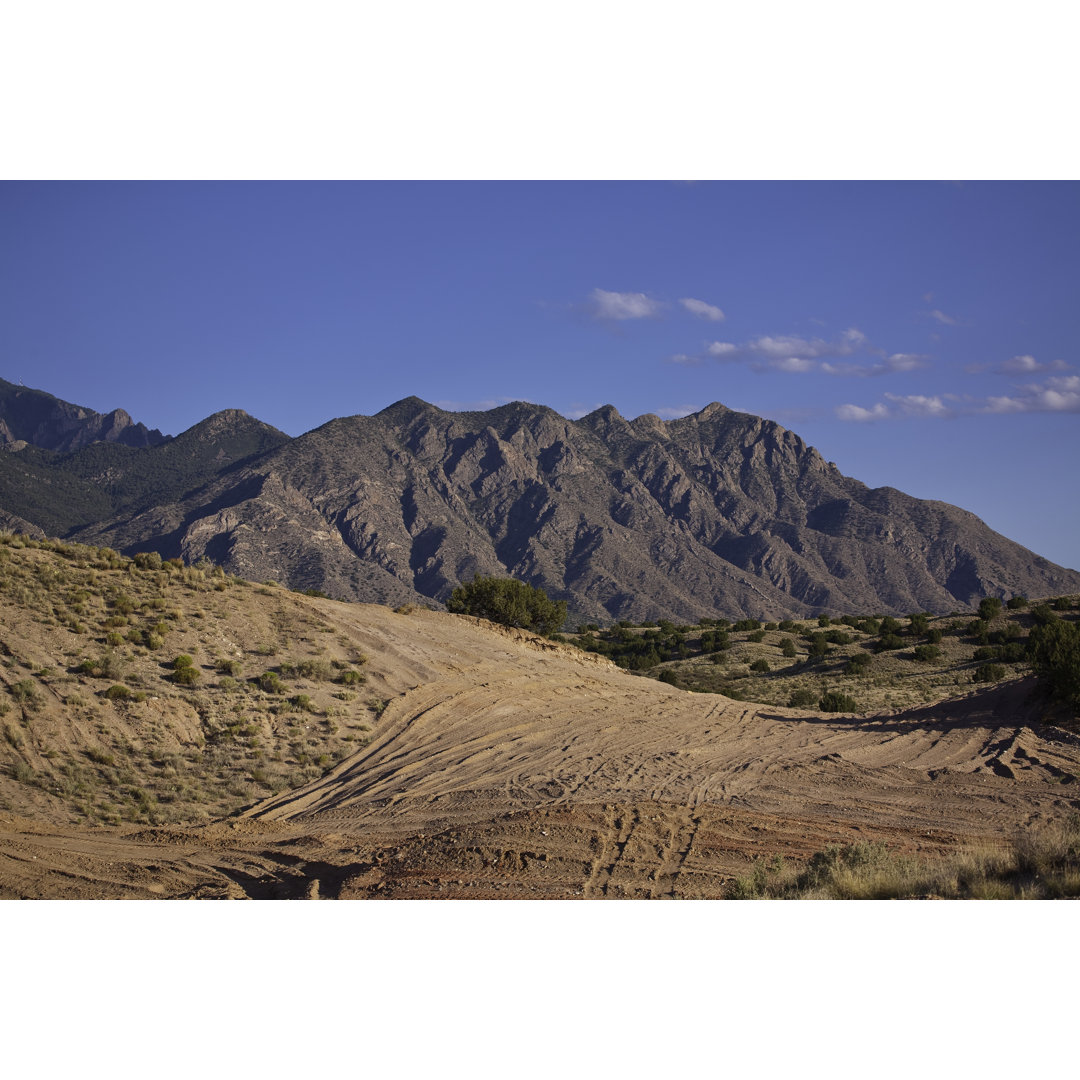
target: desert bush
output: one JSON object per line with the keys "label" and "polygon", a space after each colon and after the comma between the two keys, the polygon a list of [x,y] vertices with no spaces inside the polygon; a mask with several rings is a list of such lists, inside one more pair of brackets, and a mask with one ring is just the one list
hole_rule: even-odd
{"label": "desert bush", "polygon": [[124,639],[120,633],[114,631],[107,634],[105,640],[107,645],[111,647],[117,647],[123,645]]}
{"label": "desert bush", "polygon": [[132,696],[131,691],[128,687],[122,684],[114,684],[105,691],[103,696],[110,701],[127,700]]}
{"label": "desert bush", "polygon": [[941,650],[938,645],[923,644],[915,647],[914,652],[914,659],[919,662],[927,663],[935,661],[941,657]]}
{"label": "desert bush", "polygon": [[261,689],[267,693],[279,694],[283,693],[286,688],[283,682],[277,672],[271,670],[258,677],[257,682]]}
{"label": "desert bush", "polygon": [[239,660],[223,658],[217,661],[216,668],[218,672],[235,678],[240,676],[242,672],[243,666]]}
{"label": "desert bush", "polygon": [[1007,673],[1007,669],[1001,663],[983,663],[975,671],[973,675],[973,681],[978,682],[994,682],[1004,678]]}
{"label": "desert bush", "polygon": [[10,688],[10,692],[13,698],[18,702],[24,704],[32,703],[38,699],[39,695],[39,690],[36,682],[31,679],[26,679],[15,682]]}
{"label": "desert bush", "polygon": [[895,635],[899,634],[902,628],[902,624],[895,617],[887,616],[880,621],[879,630],[882,635],[890,634]]}
{"label": "desert bush", "polygon": [[1080,713],[1080,625],[1062,620],[1058,620],[1034,627],[1029,639],[1029,649],[1032,666],[1041,684],[1052,698]]}
{"label": "desert bush", "polygon": [[838,691],[829,691],[821,696],[818,701],[818,709],[825,712],[859,712],[859,705],[851,696]]}
{"label": "desert bush", "polygon": [[929,644],[935,645],[940,643],[943,637],[943,633],[941,629],[937,628],[932,628],[927,631],[926,635],[926,639]]}
{"label": "desert bush", "polygon": [[802,688],[793,691],[790,696],[789,701],[789,707],[796,708],[812,708],[817,704],[818,696],[813,690]]}
{"label": "desert bush", "polygon": [[1065,596],[1061,596],[1054,599],[1051,605],[1053,610],[1058,612],[1063,611],[1070,610],[1077,605],[1073,597]]}
{"label": "desert bush", "polygon": [[794,658],[797,654],[796,642],[790,637],[786,637],[783,642],[781,647],[782,655],[787,658]]}
{"label": "desert bush", "polygon": [[760,629],[750,633],[746,640],[749,642],[760,643],[764,640],[765,634],[764,629]]}
{"label": "desert bush", "polygon": [[1022,594],[1016,594],[1007,601],[1006,607],[1010,610],[1020,610],[1026,608],[1029,602],[1027,597]]}
{"label": "desert bush", "polygon": [[354,670],[346,670],[339,673],[335,681],[344,686],[358,685],[366,681],[366,677],[361,673]]}
{"label": "desert bush", "polygon": [[879,640],[875,645],[875,652],[881,652],[895,650],[902,648],[904,644],[903,640],[895,633],[883,633]]}
{"label": "desert bush", "polygon": [[918,613],[909,615],[909,631],[912,636],[920,637],[925,636],[929,628],[929,617],[927,613]]}
{"label": "desert bush", "polygon": [[1047,625],[1060,619],[1060,617],[1049,604],[1045,604],[1038,605],[1032,609],[1031,614],[1034,624],[1037,626]]}
{"label": "desert bush", "polygon": [[676,673],[673,669],[667,668],[660,672],[658,676],[658,681],[674,686],[679,686],[679,680]]}
{"label": "desert bush", "polygon": [[771,669],[768,661],[762,658],[753,662],[750,666],[750,671],[758,673],[768,673]]}
{"label": "desert bush", "polygon": [[471,583],[460,585],[454,589],[447,603],[447,611],[477,616],[499,624],[547,635],[558,630],[566,619],[566,602],[549,600],[543,590],[513,579],[486,578],[477,574]]}
{"label": "desert bush", "polygon": [[1002,609],[1002,600],[996,597],[987,597],[980,601],[978,610],[980,618],[986,621],[991,621],[999,615]]}
{"label": "desert bush", "polygon": [[195,685],[200,680],[200,673],[198,669],[193,666],[184,666],[175,669],[172,674],[172,679],[176,684],[187,686]]}
{"label": "desert bush", "polygon": [[290,703],[297,709],[301,711],[312,713],[316,711],[313,703],[309,695],[305,694],[299,694],[290,699]]}
{"label": "desert bush", "polygon": [[761,628],[761,624],[758,620],[749,618],[736,621],[733,625],[732,629],[737,632],[754,631]]}
{"label": "desert bush", "polygon": [[869,668],[871,661],[871,655],[862,651],[851,656],[844,667],[844,675],[859,675],[864,673]]}
{"label": "desert bush", "polygon": [[306,659],[297,664],[296,670],[299,675],[314,681],[328,681],[331,677],[330,665],[322,660]]}

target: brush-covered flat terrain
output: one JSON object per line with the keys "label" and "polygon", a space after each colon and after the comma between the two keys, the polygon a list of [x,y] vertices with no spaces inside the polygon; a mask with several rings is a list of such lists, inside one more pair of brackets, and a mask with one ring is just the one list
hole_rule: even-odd
{"label": "brush-covered flat terrain", "polygon": [[[339,602],[233,578],[210,564],[193,567],[78,545],[0,536],[0,897],[516,898],[864,895],[1075,895],[1080,889],[1075,813],[1080,806],[1080,742],[1044,704],[1017,650],[977,654],[1022,641],[1043,606],[899,623],[894,647],[879,623],[677,629],[687,655],[658,662],[680,686],[629,672],[598,653],[445,612]],[[819,706],[828,693],[854,696],[860,712],[833,712]],[[1077,618],[1066,597],[1053,617]],[[623,628],[619,638],[644,637],[650,628]]]}

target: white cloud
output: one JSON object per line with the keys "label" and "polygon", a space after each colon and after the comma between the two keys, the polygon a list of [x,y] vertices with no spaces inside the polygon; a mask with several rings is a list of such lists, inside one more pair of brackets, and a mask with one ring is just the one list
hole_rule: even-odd
{"label": "white cloud", "polygon": [[902,413],[907,416],[938,417],[949,415],[951,411],[940,396],[912,395],[897,395],[886,392],[885,397],[899,407]]}
{"label": "white cloud", "polygon": [[827,374],[837,376],[871,377],[897,373],[902,373],[926,367],[927,357],[917,354],[895,353],[878,362],[869,365],[849,362],[835,364],[827,362],[822,363],[821,370]]}
{"label": "white cloud", "polygon": [[852,404],[846,404],[836,407],[836,414],[839,419],[845,421],[865,422],[888,418],[890,414],[888,407],[881,403],[877,403],[872,408],[868,409]]}
{"label": "white cloud", "polygon": [[625,293],[613,292],[596,288],[590,293],[595,317],[603,319],[624,320],[655,317],[660,314],[663,307],[662,303],[649,297],[643,293]]}
{"label": "white cloud", "polygon": [[667,358],[667,362],[687,366],[695,366],[702,363],[702,358],[699,356],[695,356],[684,354],[676,354]]}
{"label": "white cloud", "polygon": [[948,315],[937,309],[928,312],[929,317],[934,319],[941,324],[951,326],[958,325],[958,320]]}
{"label": "white cloud", "polygon": [[1025,354],[1013,357],[997,365],[992,365],[975,363],[967,365],[965,369],[969,374],[991,373],[1012,375],[1019,374],[1033,374],[1054,371],[1067,371],[1071,366],[1059,358],[1049,362],[1039,362],[1031,355]]}
{"label": "white cloud", "polygon": [[775,370],[791,373],[804,373],[813,370],[818,366],[816,361],[804,359],[792,356],[779,360],[772,361],[768,366]]}
{"label": "white cloud", "polygon": [[686,310],[699,317],[711,321],[724,321],[726,315],[720,308],[698,299],[688,298],[683,298],[678,301]]}
{"label": "white cloud", "polygon": [[808,339],[792,335],[762,336],[737,346],[717,342],[708,348],[713,355],[731,356],[737,352],[740,356],[759,357],[775,360],[786,360],[793,358],[804,360],[819,358],[825,356],[848,356],[861,349],[870,347],[866,336],[856,328],[848,328],[835,341],[828,341],[818,338]]}
{"label": "white cloud", "polygon": [[712,356],[734,358],[738,355],[740,351],[739,346],[728,342],[721,342],[717,341],[710,344],[707,348],[707,352]]}
{"label": "white cloud", "polygon": [[1050,377],[1045,383],[1022,386],[1018,395],[992,397],[988,398],[982,411],[995,413],[1014,412],[1080,412],[1080,375]]}

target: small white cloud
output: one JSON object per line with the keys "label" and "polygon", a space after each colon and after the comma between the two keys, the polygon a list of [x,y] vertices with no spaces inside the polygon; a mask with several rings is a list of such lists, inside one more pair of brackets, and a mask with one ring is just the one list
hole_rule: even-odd
{"label": "small white cloud", "polygon": [[688,298],[683,298],[678,301],[686,310],[699,317],[711,321],[724,321],[726,315],[720,308],[698,299]]}
{"label": "small white cloud", "polygon": [[950,410],[941,396],[913,395],[897,395],[886,392],[885,397],[899,407],[904,414],[910,416],[922,416],[941,417],[949,414]]}
{"label": "small white cloud", "polygon": [[594,316],[601,319],[626,320],[655,317],[661,313],[662,303],[649,297],[643,293],[625,293],[613,292],[595,288],[591,294]]}
{"label": "small white cloud", "polygon": [[1060,359],[1047,362],[1038,361],[1032,356],[1028,354],[1015,356],[997,365],[981,363],[966,364],[965,371],[970,374],[978,374],[989,373],[1009,375],[1026,374],[1034,374],[1055,371],[1068,371],[1071,365]]}
{"label": "small white cloud", "polygon": [[654,412],[663,419],[676,419],[684,417],[700,411],[700,406],[682,405],[684,406],[657,408]]}
{"label": "small white cloud", "polygon": [[687,366],[695,366],[702,363],[702,358],[699,356],[695,356],[684,354],[677,354],[668,357],[666,362]]}
{"label": "small white cloud", "polygon": [[889,418],[890,414],[888,407],[882,403],[878,403],[869,409],[852,404],[844,404],[836,408],[836,416],[843,421],[865,422]]}
{"label": "small white cloud", "polygon": [[921,296],[924,302],[928,303],[932,302],[934,296],[933,292],[928,291]]}
{"label": "small white cloud", "polygon": [[850,363],[850,362],[835,363],[823,362],[820,369],[828,375],[839,376],[870,377],[906,372],[927,367],[927,357],[918,354],[895,353],[878,362],[871,364]]}
{"label": "small white cloud", "polygon": [[707,351],[710,355],[723,358],[732,358],[740,352],[739,347],[733,343],[716,341],[712,343],[707,347]]}
{"label": "small white cloud", "polygon": [[754,365],[760,370],[763,366],[771,369],[791,373],[803,373],[815,370],[818,365],[816,361],[792,356],[770,362],[768,365]]}
{"label": "small white cloud", "polygon": [[958,320],[937,309],[928,312],[929,317],[934,319],[941,324],[951,326],[958,325]]}

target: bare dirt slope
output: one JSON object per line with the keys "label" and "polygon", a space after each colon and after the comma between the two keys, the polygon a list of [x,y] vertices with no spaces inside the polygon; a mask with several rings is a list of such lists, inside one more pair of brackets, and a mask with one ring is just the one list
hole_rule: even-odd
{"label": "bare dirt slope", "polygon": [[1080,806],[1080,747],[1068,736],[1027,725],[1029,685],[1019,682],[937,706],[867,717],[813,714],[685,692],[627,674],[602,659],[474,620],[426,611],[398,615],[385,608],[296,598],[366,653],[390,699],[368,744],[307,785],[261,800],[230,821],[201,826],[77,828],[0,815],[0,896],[411,897],[711,897],[762,854],[804,858],[829,843],[866,838],[931,853],[981,839],[995,839],[1068,814]]}

